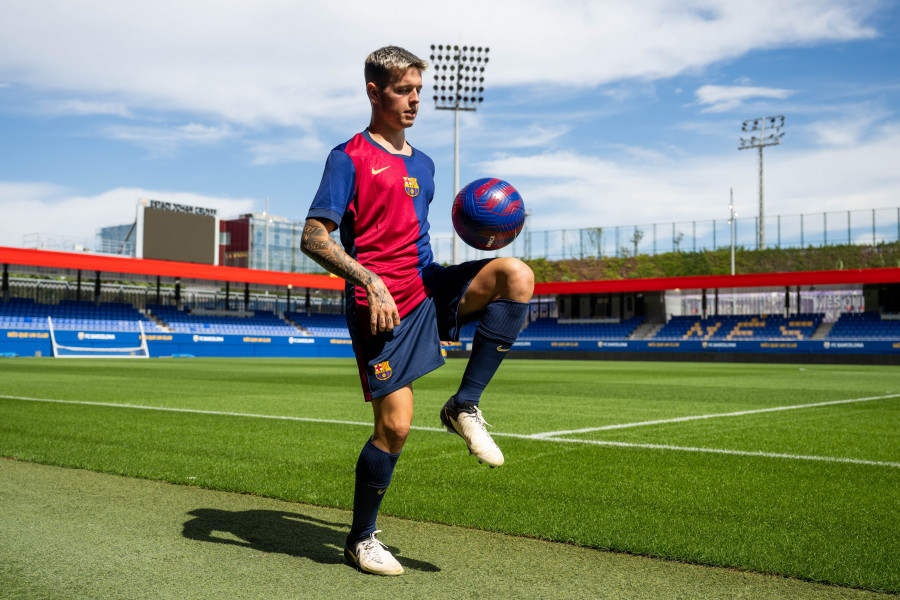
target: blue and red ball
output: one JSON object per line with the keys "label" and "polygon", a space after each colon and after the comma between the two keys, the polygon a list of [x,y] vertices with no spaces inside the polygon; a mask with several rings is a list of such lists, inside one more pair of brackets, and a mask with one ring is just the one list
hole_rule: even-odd
{"label": "blue and red ball", "polygon": [[523,199],[517,190],[507,182],[496,178],[483,178],[471,182],[460,190],[453,203],[451,215],[455,231],[465,243],[479,250],[495,250],[505,247],[513,241],[523,229],[526,215]]}

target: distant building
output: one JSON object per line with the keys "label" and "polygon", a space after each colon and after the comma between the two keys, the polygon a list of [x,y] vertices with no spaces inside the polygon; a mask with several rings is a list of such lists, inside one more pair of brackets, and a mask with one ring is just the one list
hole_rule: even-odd
{"label": "distant building", "polygon": [[133,257],[135,256],[135,243],[136,239],[135,224],[128,224],[104,227],[97,230],[97,244],[96,251],[101,253],[110,254],[115,254]]}
{"label": "distant building", "polygon": [[[218,264],[223,266],[287,272],[312,273],[324,271],[321,267],[304,255],[300,249],[300,241],[304,223],[295,223],[284,217],[261,214],[244,214],[235,219],[218,221]],[[116,225],[97,229],[97,252],[134,257],[138,237],[135,224]]]}
{"label": "distant building", "polygon": [[261,214],[245,214],[236,219],[220,221],[219,265],[287,272],[320,272],[324,270],[301,252],[300,245],[303,223],[294,223],[283,217]]}

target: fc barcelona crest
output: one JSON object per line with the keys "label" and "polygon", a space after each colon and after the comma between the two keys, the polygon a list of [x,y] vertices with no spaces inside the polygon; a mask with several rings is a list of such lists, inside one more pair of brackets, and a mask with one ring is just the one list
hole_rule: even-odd
{"label": "fc barcelona crest", "polygon": [[374,365],[374,373],[377,380],[383,381],[388,379],[392,376],[392,371],[388,361],[384,361],[384,362]]}
{"label": "fc barcelona crest", "polygon": [[416,197],[419,193],[420,189],[417,182],[417,178],[411,177],[404,177],[405,192],[411,197]]}

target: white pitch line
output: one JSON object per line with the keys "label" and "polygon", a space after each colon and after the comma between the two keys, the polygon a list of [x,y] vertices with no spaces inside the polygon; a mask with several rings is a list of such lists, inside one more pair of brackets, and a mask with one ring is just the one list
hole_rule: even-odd
{"label": "white pitch line", "polygon": [[362,426],[372,426],[372,422],[358,422],[312,418],[232,412],[195,409],[114,403],[36,398],[0,395],[1,398],[23,401],[66,404],[120,408],[125,408],[171,412],[226,416],[282,420]]}
{"label": "white pitch line", "polygon": [[[657,450],[693,452],[754,457],[773,458],[853,464],[894,468],[900,468],[900,463],[875,461],[849,458],[814,456],[761,452],[651,444],[643,444],[612,441],[590,440],[571,438],[555,438],[513,433],[495,432],[491,435],[534,441],[557,443],[566,443]],[[4,395],[0,394],[0,398],[21,401],[120,408],[209,415],[267,419],[371,427],[373,423],[327,419],[208,410],[115,403],[37,398]],[[445,433],[446,428],[435,428],[414,426],[410,429],[421,431]],[[893,395],[886,398],[896,397],[900,395]]]}
{"label": "white pitch line", "polygon": [[842,463],[896,468],[900,468],[900,463],[838,457],[831,457],[808,455],[799,455],[783,453],[774,453],[758,451],[748,451],[667,445],[634,443],[612,441],[590,440],[567,438],[537,438],[529,436],[521,436],[535,440],[558,442],[569,442],[573,443],[630,448],[706,453],[754,457],[774,458],[826,462]]}
{"label": "white pitch line", "polygon": [[596,432],[652,425],[666,424],[715,418],[741,416],[770,412],[783,411],[855,403],[887,399],[900,397],[900,393],[882,396],[821,402],[799,405],[791,405],[727,413],[687,416],[682,417],[611,425],[571,430],[537,433],[530,436],[536,439],[554,438],[560,436]]}

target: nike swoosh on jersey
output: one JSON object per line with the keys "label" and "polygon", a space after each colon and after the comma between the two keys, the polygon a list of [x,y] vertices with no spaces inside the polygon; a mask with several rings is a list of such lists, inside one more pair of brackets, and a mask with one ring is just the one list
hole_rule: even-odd
{"label": "nike swoosh on jersey", "polygon": [[372,175],[376,175],[390,168],[390,164],[389,166],[387,166],[377,170],[374,168],[371,169],[371,173]]}

